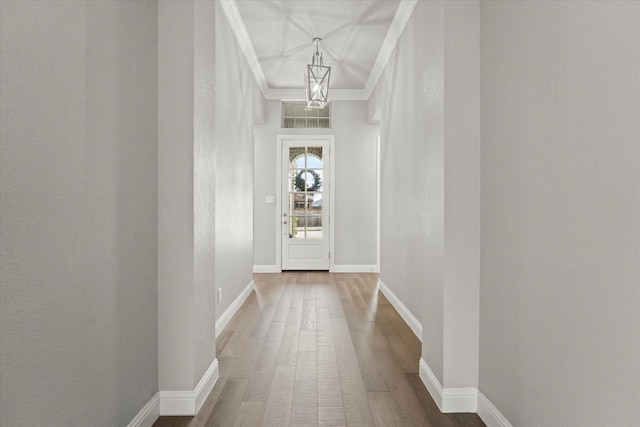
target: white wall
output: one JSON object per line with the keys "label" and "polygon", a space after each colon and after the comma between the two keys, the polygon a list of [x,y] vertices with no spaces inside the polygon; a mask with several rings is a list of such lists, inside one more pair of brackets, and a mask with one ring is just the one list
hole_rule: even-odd
{"label": "white wall", "polygon": [[158,54],[159,68],[158,101],[159,125],[158,144],[159,148],[158,203],[159,220],[158,235],[159,242],[158,279],[159,307],[159,386],[162,391],[192,391],[215,360],[215,218],[214,107],[215,43],[215,6],[212,2],[192,1],[160,1],[159,6]]}
{"label": "white wall", "polygon": [[193,99],[194,93],[193,2],[160,1],[158,13],[158,106],[159,122],[158,145],[158,220],[159,257],[158,262],[159,334],[159,390],[193,390],[196,380],[194,374],[194,339],[193,248],[194,243],[193,230]]}
{"label": "white wall", "polygon": [[[380,117],[381,137],[381,267],[381,279],[424,326],[422,304],[426,269],[424,265],[423,243],[426,239],[427,194],[424,131],[426,125],[425,106],[422,95],[425,54],[435,57],[434,52],[426,51],[424,31],[427,23],[421,22],[424,5],[418,3],[373,93],[376,107],[374,115]],[[434,345],[440,346],[442,341],[441,337],[434,340]],[[442,119],[438,127],[442,133]],[[434,317],[441,316],[435,312]],[[440,60],[442,55],[440,46]]]}
{"label": "white wall", "polygon": [[261,122],[264,109],[264,99],[226,18],[220,6],[216,1],[216,96],[215,111],[217,124],[215,137],[216,141],[215,153],[216,233],[216,288],[223,287],[223,301],[216,307],[218,319],[246,286],[252,281],[253,261],[253,191],[254,175],[253,126],[255,122]]}
{"label": "white wall", "polygon": [[[253,240],[252,230],[253,218],[253,122],[260,119],[262,97],[218,2],[198,1],[161,1],[160,5],[159,40],[160,77],[159,94],[160,127],[159,226],[160,252],[159,274],[160,304],[160,390],[193,390],[215,359],[215,322],[252,280]],[[216,305],[216,288],[222,288],[223,300]]]}
{"label": "white wall", "polygon": [[479,77],[478,2],[418,2],[375,90],[371,115],[380,117],[382,147],[381,188],[381,279],[422,324],[423,358],[442,387],[477,387],[479,268],[480,245],[479,208]]}
{"label": "white wall", "polygon": [[215,82],[217,75],[215,66],[218,60],[217,33],[211,22],[216,22],[219,13],[211,1],[199,1],[195,4],[194,17],[194,29],[193,114],[194,118],[193,133],[193,181],[194,243],[193,247],[194,265],[194,306],[195,320],[194,324],[195,340],[195,379],[199,382],[216,357],[215,336],[215,320],[220,313],[215,306],[215,283],[218,267],[215,256],[217,238],[215,224],[219,216],[215,209],[219,191],[212,192],[216,176],[215,149],[218,142],[215,138],[218,123],[215,114]]}
{"label": "white wall", "polygon": [[254,264],[258,266],[276,266],[276,224],[277,204],[265,204],[265,196],[277,194],[276,182],[277,176],[276,166],[279,153],[277,142],[277,135],[306,134],[320,135],[324,134],[335,135],[335,180],[334,184],[335,198],[335,254],[333,254],[336,266],[376,266],[376,140],[380,127],[368,124],[368,107],[366,102],[346,101],[332,101],[332,129],[281,129],[281,101],[268,101],[267,106],[266,124],[255,127],[255,161],[254,226]]}
{"label": "white wall", "polygon": [[482,196],[482,234],[480,352],[480,389],[514,426],[640,426],[640,233],[640,4],[636,2],[481,2]]}
{"label": "white wall", "polygon": [[158,390],[157,281],[157,7],[154,1],[120,2],[44,2],[2,1],[0,19],[1,164],[0,222],[2,261],[1,265],[0,392],[2,426],[125,426]]}
{"label": "white wall", "polygon": [[[444,342],[443,356],[444,362],[443,380],[446,387],[477,387],[478,376],[479,332],[480,207],[480,86],[479,1],[456,2],[446,2],[444,12],[444,124],[445,139],[444,156],[444,209],[445,213],[444,270],[445,274],[444,293]],[[429,343],[424,342],[423,355],[428,349]]]}

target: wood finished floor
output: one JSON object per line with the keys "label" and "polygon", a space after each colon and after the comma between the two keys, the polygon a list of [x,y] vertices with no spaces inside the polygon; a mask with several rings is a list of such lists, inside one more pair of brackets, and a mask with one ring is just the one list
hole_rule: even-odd
{"label": "wood finished floor", "polygon": [[316,426],[478,427],[485,426],[476,414],[441,414],[418,377],[418,363],[422,345],[388,301],[378,290],[376,274],[335,274],[316,272],[254,274],[255,290],[217,339],[217,355],[220,366],[220,377],[197,417],[160,417],[153,427],[228,427],[251,426],[297,427]]}

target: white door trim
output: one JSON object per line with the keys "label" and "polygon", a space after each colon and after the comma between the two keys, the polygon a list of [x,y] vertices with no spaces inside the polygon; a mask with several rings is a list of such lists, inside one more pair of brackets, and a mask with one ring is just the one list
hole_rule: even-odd
{"label": "white door trim", "polygon": [[378,133],[376,140],[376,263],[375,272],[380,273],[380,265],[381,261],[380,256],[381,235],[380,224],[381,223],[380,218],[381,206],[380,202],[381,196],[381,160],[380,156],[381,150],[380,144],[381,144],[380,136]]}
{"label": "white door trim", "polygon": [[282,272],[282,203],[282,151],[283,141],[288,140],[298,141],[307,140],[321,140],[325,141],[329,144],[330,150],[329,156],[330,162],[329,217],[329,272],[335,271],[335,258],[334,254],[335,240],[335,183],[335,139],[334,135],[291,135],[277,135],[277,174],[276,181],[277,185],[276,198],[277,213],[276,214],[276,272]]}

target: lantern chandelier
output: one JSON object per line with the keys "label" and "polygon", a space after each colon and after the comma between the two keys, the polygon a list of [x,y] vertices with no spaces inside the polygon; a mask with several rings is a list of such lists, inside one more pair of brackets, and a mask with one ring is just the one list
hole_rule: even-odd
{"label": "lantern chandelier", "polygon": [[323,40],[317,37],[313,39],[316,49],[313,54],[311,64],[307,64],[307,71],[305,75],[305,86],[307,106],[310,108],[324,108],[328,102],[328,96],[331,67],[323,65],[323,60],[322,53],[319,52],[319,46]]}

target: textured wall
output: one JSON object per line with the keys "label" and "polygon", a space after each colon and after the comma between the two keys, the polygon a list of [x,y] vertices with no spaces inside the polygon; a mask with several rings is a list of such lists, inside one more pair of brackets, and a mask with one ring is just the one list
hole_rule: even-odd
{"label": "textured wall", "polygon": [[0,35],[1,147],[1,262],[0,394],[3,426],[125,426],[158,390],[157,371],[157,58],[156,53],[157,9],[154,1],[118,2],[2,2],[1,7]]}
{"label": "textured wall", "polygon": [[[426,106],[423,96],[423,81],[426,53],[423,16],[424,4],[418,3],[375,89],[375,102],[379,110],[381,133],[381,279],[423,325],[424,332],[423,301],[426,271],[423,246],[426,242],[427,172],[425,136]],[[435,331],[428,337],[433,346],[441,349],[442,337],[434,337],[441,328],[442,295],[434,297],[434,310],[430,311],[434,318],[441,320],[426,323]],[[442,62],[440,62],[440,71],[429,74],[434,78],[442,78]],[[441,362],[433,361],[433,368],[441,372]],[[433,49],[430,56],[433,62],[439,60]],[[440,110],[440,132],[442,132],[442,110]],[[442,281],[441,277],[436,283],[432,282],[434,286]],[[437,233],[437,229],[431,229],[430,233]],[[441,45],[439,59],[442,61]],[[436,141],[442,142],[442,135]]]}
{"label": "textured wall", "polygon": [[260,110],[260,91],[221,7],[216,2],[216,65],[215,69],[216,81],[215,114],[217,126],[215,135],[216,147],[216,179],[215,183],[216,203],[215,209],[216,219],[215,261],[216,263],[215,286],[223,288],[223,301],[215,306],[218,318],[240,293],[252,281],[253,248],[253,125],[256,114],[254,110]]}
{"label": "textured wall", "polygon": [[422,244],[422,257],[419,265],[423,266],[423,271],[417,270],[421,278],[423,310],[421,317],[423,329],[422,344],[422,356],[442,384],[444,384],[445,314],[444,300],[445,296],[445,223],[447,219],[445,215],[445,182],[446,178],[445,163],[445,96],[444,19],[444,2],[432,2],[419,4],[414,12],[413,19],[417,19],[414,35],[418,48],[417,56],[421,58],[418,68],[418,79],[414,80],[421,83],[417,100],[421,107],[422,139],[420,143],[423,147],[423,157],[418,160],[421,181],[424,187],[420,216]]}
{"label": "textured wall", "polygon": [[161,390],[193,390],[215,359],[215,273],[215,205],[216,201],[215,180],[217,169],[215,163],[215,72],[216,52],[215,3],[208,1],[164,1],[159,2],[158,56],[159,60],[159,199],[159,283],[159,377]]}
{"label": "textured wall", "polygon": [[377,157],[376,148],[379,126],[372,126],[367,123],[367,104],[363,102],[333,102],[332,123],[335,136],[335,180],[334,184],[335,198],[335,215],[333,219],[335,226],[335,248],[334,261],[336,265],[377,265],[377,181]]}
{"label": "textured wall", "polygon": [[479,159],[480,147],[478,2],[432,2],[418,3],[376,88],[372,116],[379,116],[382,131],[381,176],[382,280],[423,324],[423,357],[443,387],[477,387],[479,270],[480,248],[480,174]]}
{"label": "textured wall", "polygon": [[216,213],[215,208],[216,197],[215,188],[215,179],[218,169],[215,163],[215,82],[216,78],[215,63],[217,58],[216,41],[216,28],[212,26],[216,16],[216,7],[213,1],[198,1],[195,6],[194,21],[194,175],[193,183],[194,205],[194,293],[195,377],[199,382],[216,356],[215,337],[215,321],[218,311],[215,306],[215,275],[216,271],[215,254],[216,231],[215,226]]}
{"label": "textured wall", "polygon": [[[478,365],[480,237],[480,154],[479,1],[456,1],[445,3],[444,16],[444,83],[445,142],[444,155],[445,176],[444,187],[445,224],[444,261],[445,278],[444,289],[444,359],[443,386],[448,387],[477,387],[478,375]],[[430,343],[424,342],[427,349]]]}
{"label": "textured wall", "polygon": [[267,123],[256,127],[255,136],[255,191],[254,202],[255,206],[254,233],[255,237],[254,254],[254,265],[276,265],[276,218],[277,204],[264,204],[265,196],[277,194],[277,178],[276,165],[279,154],[277,143],[277,134],[335,135],[335,181],[333,185],[335,192],[335,252],[335,265],[376,265],[376,138],[380,127],[368,125],[367,104],[362,102],[333,101],[332,106],[332,129],[281,129],[281,101],[269,101],[267,108]]}
{"label": "textured wall", "polygon": [[159,311],[158,325],[159,333],[159,390],[193,390],[199,380],[194,373],[195,322],[194,269],[194,56],[194,1],[170,1],[164,0],[159,2],[158,11],[158,183],[158,289]]}
{"label": "textured wall", "polygon": [[515,426],[640,426],[640,273],[639,269],[640,249],[640,4],[636,2],[481,2],[482,226],[480,365],[480,389]]}

